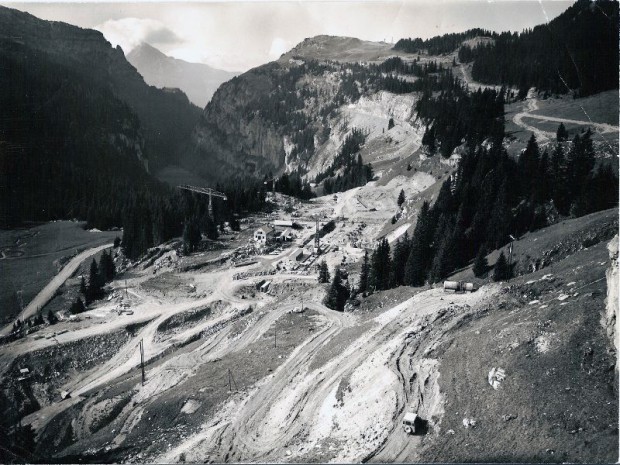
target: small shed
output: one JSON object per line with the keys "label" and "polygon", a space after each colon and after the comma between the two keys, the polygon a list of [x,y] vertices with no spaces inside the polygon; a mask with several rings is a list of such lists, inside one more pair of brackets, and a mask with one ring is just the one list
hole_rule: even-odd
{"label": "small shed", "polygon": [[289,228],[293,226],[293,222],[290,220],[274,220],[273,225],[277,228]]}

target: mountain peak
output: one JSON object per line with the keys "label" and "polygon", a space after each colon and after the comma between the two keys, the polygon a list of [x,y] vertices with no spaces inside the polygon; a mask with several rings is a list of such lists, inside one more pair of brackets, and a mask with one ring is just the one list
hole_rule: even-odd
{"label": "mountain peak", "polygon": [[149,44],[143,42],[127,54],[127,59],[138,71],[148,84],[161,88],[177,88],[182,90],[188,97],[190,101],[200,107],[204,108],[220,84],[231,79],[238,74],[217,69],[202,63],[192,63],[171,57]]}
{"label": "mountain peak", "polygon": [[135,47],[127,54],[128,60],[130,56],[136,56],[144,54],[145,55],[153,58],[157,57],[157,58],[161,57],[162,58],[167,57],[163,52],[149,44],[145,42],[141,42],[140,44]]}
{"label": "mountain peak", "polygon": [[392,44],[381,42],[377,42],[365,41],[358,38],[326,35],[319,35],[310,38],[306,38],[287,53],[283,55],[281,59],[287,60],[292,58],[296,58],[320,60],[329,60],[347,62],[374,61],[383,60],[391,56],[400,55],[400,52],[392,50]]}

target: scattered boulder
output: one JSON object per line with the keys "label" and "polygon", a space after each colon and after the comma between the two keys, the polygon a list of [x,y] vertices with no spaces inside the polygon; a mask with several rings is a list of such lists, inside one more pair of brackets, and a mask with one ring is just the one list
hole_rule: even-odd
{"label": "scattered boulder", "polygon": [[506,377],[505,371],[501,368],[497,368],[493,367],[490,371],[488,375],[488,383],[496,390],[498,389],[501,383]]}

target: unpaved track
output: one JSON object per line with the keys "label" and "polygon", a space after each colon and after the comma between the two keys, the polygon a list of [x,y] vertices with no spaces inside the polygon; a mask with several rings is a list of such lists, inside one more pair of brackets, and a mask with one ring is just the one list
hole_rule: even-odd
{"label": "unpaved track", "polygon": [[[89,249],[79,254],[70,260],[54,278],[47,284],[21,312],[15,319],[24,320],[36,314],[38,310],[44,306],[53,296],[60,287],[78,268],[85,260],[102,251],[113,246],[113,244],[106,244],[101,246]],[[6,335],[10,333],[12,329],[12,325],[8,325],[0,331],[0,335]]]}
{"label": "unpaved track", "polygon": [[513,122],[527,131],[533,132],[539,142],[546,142],[552,140],[556,137],[555,133],[544,131],[528,124],[522,120],[525,118],[561,123],[583,125],[592,127],[597,132],[601,134],[607,133],[618,132],[620,127],[604,123],[596,123],[588,121],[560,118],[532,113],[539,110],[535,89],[531,88],[528,92],[526,99],[526,108],[513,116]]}
{"label": "unpaved track", "polygon": [[[358,324],[356,316],[332,311],[319,304],[308,305],[326,317],[330,323],[303,342],[277,370],[235,401],[224,405],[214,418],[203,425],[203,430],[154,460],[161,462],[175,462],[181,453],[185,453],[189,461],[227,461],[231,462],[252,461],[275,462],[288,460],[291,455],[302,460],[313,456],[297,455],[292,451],[308,450],[317,445],[309,437],[316,436],[317,421],[326,402],[342,380],[356,371],[369,360],[391,354],[385,361],[388,370],[393,371],[396,382],[392,387],[396,395],[395,405],[386,406],[393,414],[392,422],[384,427],[390,439],[388,448],[381,448],[387,461],[411,456],[411,441],[402,433],[398,420],[408,401],[407,384],[399,365],[406,334],[418,325],[421,320],[430,317],[449,304],[442,290],[434,289],[420,293],[407,301],[387,310],[373,320],[374,326],[319,369],[310,370],[311,363],[319,348],[333,338],[337,338],[343,329]],[[475,294],[449,296],[450,300],[473,305],[496,291],[491,287]],[[349,446],[350,455],[345,457],[346,461],[359,461],[373,450],[355,451]],[[356,392],[350,402],[375,402],[362,392]],[[360,438],[350,438],[356,442]],[[347,425],[337,427],[346,429]]]}
{"label": "unpaved track", "polygon": [[[415,443],[401,431],[399,419],[409,402],[408,372],[403,372],[402,357],[408,332],[420,327],[420,321],[429,319],[449,302],[474,304],[494,292],[493,287],[485,287],[475,294],[448,296],[439,289],[427,290],[400,304],[384,311],[369,322],[362,322],[357,315],[332,311],[318,303],[307,302],[305,306],[317,311],[324,323],[311,333],[275,371],[246,390],[235,394],[202,426],[201,430],[151,461],[175,462],[183,452],[190,461],[253,461],[276,462],[292,459],[313,460],[313,449],[334,436],[341,448],[330,454],[338,461],[359,461],[379,451],[373,459],[385,461],[405,460],[414,456]],[[261,299],[239,299],[235,290],[249,281],[232,281],[236,268],[212,273],[213,292],[208,298],[163,304],[149,295],[142,296],[133,316],[152,319],[111,360],[65,387],[72,391],[73,403],[90,391],[110,383],[139,364],[138,342],[144,339],[147,360],[204,330],[215,330],[197,347],[181,348],[148,370],[146,384],[138,388],[128,409],[141,410],[161,394],[194,376],[203,364],[232,352],[240,351],[261,338],[283,314],[293,309],[298,303],[275,303],[261,294]],[[228,305],[222,313],[163,341],[156,338],[158,325],[174,314],[206,306],[219,300]],[[345,329],[358,327],[362,328],[358,337],[316,369],[314,359],[324,345],[339,338]],[[240,308],[251,304],[261,316],[233,339],[230,335],[233,307]],[[379,435],[364,443],[354,420],[340,421],[357,412],[359,405],[362,423],[371,425]],[[57,403],[24,419],[40,428],[59,412]],[[120,445],[140,420],[138,413],[126,415],[114,444]],[[335,392],[346,379],[351,379],[353,390],[344,391],[343,404],[332,410],[330,405]],[[370,395],[361,379],[385,379],[387,375],[389,386],[382,384],[381,391]],[[110,322],[82,330],[83,336],[118,326]],[[381,418],[375,420],[367,403],[376,410],[375,402],[383,402]],[[278,278],[295,280],[308,278],[292,274]],[[76,338],[76,334],[62,334]]]}

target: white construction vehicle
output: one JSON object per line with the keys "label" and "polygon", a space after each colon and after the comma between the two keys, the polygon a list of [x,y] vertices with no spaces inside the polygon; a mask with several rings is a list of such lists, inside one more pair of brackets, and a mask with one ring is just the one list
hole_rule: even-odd
{"label": "white construction vehicle", "polygon": [[403,428],[406,434],[412,434],[410,435],[416,434],[416,428],[418,421],[418,415],[412,412],[406,412],[403,419]]}

